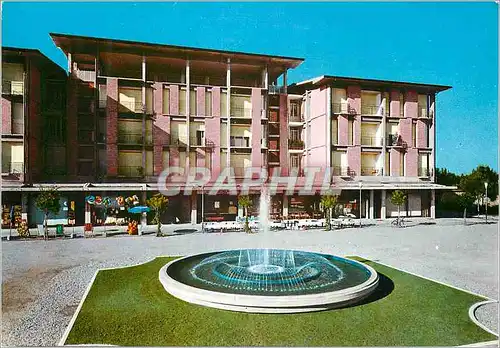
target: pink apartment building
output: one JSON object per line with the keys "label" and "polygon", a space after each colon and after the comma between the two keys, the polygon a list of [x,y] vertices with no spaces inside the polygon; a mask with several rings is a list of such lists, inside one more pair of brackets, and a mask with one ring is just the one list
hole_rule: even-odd
{"label": "pink apartment building", "polygon": [[[84,223],[84,197],[90,194],[110,197],[138,195],[142,201],[159,191],[158,179],[164,169],[181,166],[186,172],[195,167],[205,167],[214,179],[226,168],[233,167],[237,182],[241,181],[248,167],[265,168],[270,174],[279,168],[282,176],[296,170],[302,177],[309,167],[332,167],[331,186],[341,191],[341,210],[372,218],[387,218],[396,213],[388,198],[393,189],[407,190],[409,200],[405,210],[409,216],[434,216],[435,190],[445,188],[434,183],[436,94],[450,87],[443,86],[326,76],[288,85],[287,71],[298,67],[304,59],[297,58],[214,50],[60,34],[51,34],[53,41],[66,55],[68,62],[66,87],[65,151],[57,153],[65,167],[64,171],[42,176],[38,183],[56,183],[66,202],[75,202],[77,224]],[[182,194],[171,197],[165,221],[233,220],[244,212],[238,207],[235,192],[221,191],[214,196],[204,194],[210,187],[186,187],[180,184],[181,194],[189,189],[189,196]],[[320,216],[319,194],[303,196],[280,189],[272,196],[271,213],[274,218]],[[255,202],[250,214],[258,209],[259,186],[250,192]]]}

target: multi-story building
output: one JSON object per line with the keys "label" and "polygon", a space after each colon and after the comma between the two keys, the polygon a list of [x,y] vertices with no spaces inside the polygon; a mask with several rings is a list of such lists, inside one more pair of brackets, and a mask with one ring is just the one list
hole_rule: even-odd
{"label": "multi-story building", "polygon": [[390,202],[390,193],[396,189],[407,191],[407,202],[404,211],[410,216],[426,216],[435,217],[435,190],[446,188],[436,184],[434,176],[436,135],[435,131],[436,107],[436,94],[451,87],[447,86],[331,76],[322,76],[294,84],[288,88],[289,93],[299,94],[302,98],[305,122],[302,133],[306,146],[302,154],[291,155],[291,161],[305,167],[323,165],[332,168],[333,173],[332,180],[335,186],[343,189],[343,202],[359,201],[359,193],[361,189],[361,215],[370,218],[385,218],[397,214],[397,208]]}
{"label": "multi-story building", "polygon": [[65,152],[65,86],[66,74],[62,69],[38,50],[7,47],[2,47],[2,132],[1,136],[2,192],[3,218],[9,216],[12,207],[14,206],[17,213],[23,212],[25,217],[30,203],[27,194],[22,195],[20,191],[29,190],[33,184],[49,178],[58,170],[65,171],[65,163],[58,160],[57,154]]}
{"label": "multi-story building", "polygon": [[[68,57],[68,71],[63,138],[65,143],[52,159],[61,170],[37,177],[39,183],[57,182],[65,202],[75,201],[77,225],[103,214],[97,207],[84,219],[85,196],[90,194],[110,197],[138,195],[142,201],[159,190],[158,179],[165,168],[179,167],[187,172],[196,167],[206,167],[214,179],[227,168],[233,168],[237,181],[242,179],[248,167],[264,167],[271,174],[276,168],[284,175],[297,171],[301,177],[307,174],[307,167],[332,167],[331,186],[343,191],[340,197],[343,209],[372,218],[382,218],[393,215],[395,210],[389,200],[390,190],[401,189],[409,192],[407,214],[414,216],[433,216],[434,190],[442,187],[434,183],[435,94],[450,87],[441,86],[327,76],[287,85],[287,71],[300,65],[303,59],[297,58],[194,48],[58,34],[51,34],[55,43]],[[217,196],[203,195],[207,187],[187,187],[179,183],[181,191],[189,190],[190,194],[171,197],[165,221],[232,220],[241,213],[234,192],[219,192]],[[320,216],[319,195],[301,196],[279,190],[272,197],[271,212],[273,217]],[[258,206],[259,187],[250,192],[255,201],[252,213]],[[361,210],[359,203],[361,187]]]}

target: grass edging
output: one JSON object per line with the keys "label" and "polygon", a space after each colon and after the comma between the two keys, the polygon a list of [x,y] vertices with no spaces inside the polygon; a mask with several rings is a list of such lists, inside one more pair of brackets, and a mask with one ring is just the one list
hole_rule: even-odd
{"label": "grass edging", "polygon": [[[499,335],[486,328],[476,320],[474,313],[477,308],[484,304],[499,301],[490,299],[488,297],[466,290],[438,281],[410,272],[398,268],[375,260],[376,263],[389,268],[423,279],[460,291],[464,292],[477,297],[483,298],[488,300],[475,303],[469,308],[469,317],[476,326],[494,336],[498,337]],[[99,271],[112,270],[131,268],[147,264],[154,261],[159,258],[165,257],[166,258],[176,258],[176,256],[157,256],[147,261],[131,265],[122,266],[98,269],[94,274],[68,326],[65,331],[59,343],[59,347],[65,345],[67,339],[87,298],[96,279]],[[375,262],[365,258],[354,256],[345,256],[362,262]],[[479,342],[467,345],[469,346],[484,345],[493,342],[499,342],[498,341]],[[89,346],[94,345],[98,346],[103,344],[91,343],[93,344],[77,344],[75,345]]]}

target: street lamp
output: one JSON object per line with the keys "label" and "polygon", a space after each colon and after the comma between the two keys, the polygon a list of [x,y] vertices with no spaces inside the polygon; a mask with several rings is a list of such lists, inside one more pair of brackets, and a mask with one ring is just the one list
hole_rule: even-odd
{"label": "street lamp", "polygon": [[362,183],[363,182],[359,181],[359,210],[360,228],[362,227],[361,217],[362,219]]}
{"label": "street lamp", "polygon": [[202,232],[204,232],[204,186],[202,186],[201,189],[202,190],[201,195],[201,222]]}
{"label": "street lamp", "polygon": [[488,190],[487,192],[488,186],[488,182],[484,182],[484,186],[486,191],[485,194],[485,209],[486,222],[487,224],[488,211],[487,213],[488,205]]}

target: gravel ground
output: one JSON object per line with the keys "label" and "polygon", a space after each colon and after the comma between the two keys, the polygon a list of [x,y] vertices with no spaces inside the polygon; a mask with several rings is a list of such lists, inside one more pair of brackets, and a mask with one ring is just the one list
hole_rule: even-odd
{"label": "gravel ground", "polygon": [[[464,227],[459,219],[439,219],[432,225],[418,224],[402,229],[388,228],[387,223],[379,224],[370,227],[346,229],[328,232],[316,230],[304,231],[278,231],[266,236],[261,234],[227,233],[190,233],[158,238],[152,235],[136,236],[121,235],[106,237],[49,240],[13,240],[2,243],[2,306],[3,312],[2,345],[15,346],[27,346],[56,345],[59,341],[85,291],[95,271],[100,268],[131,265],[144,262],[161,255],[185,255],[191,253],[234,248],[273,246],[345,255],[358,255],[498,300],[498,233],[496,224],[485,225],[477,222]],[[478,318],[490,328],[498,332],[498,306],[487,306],[477,310]]]}

